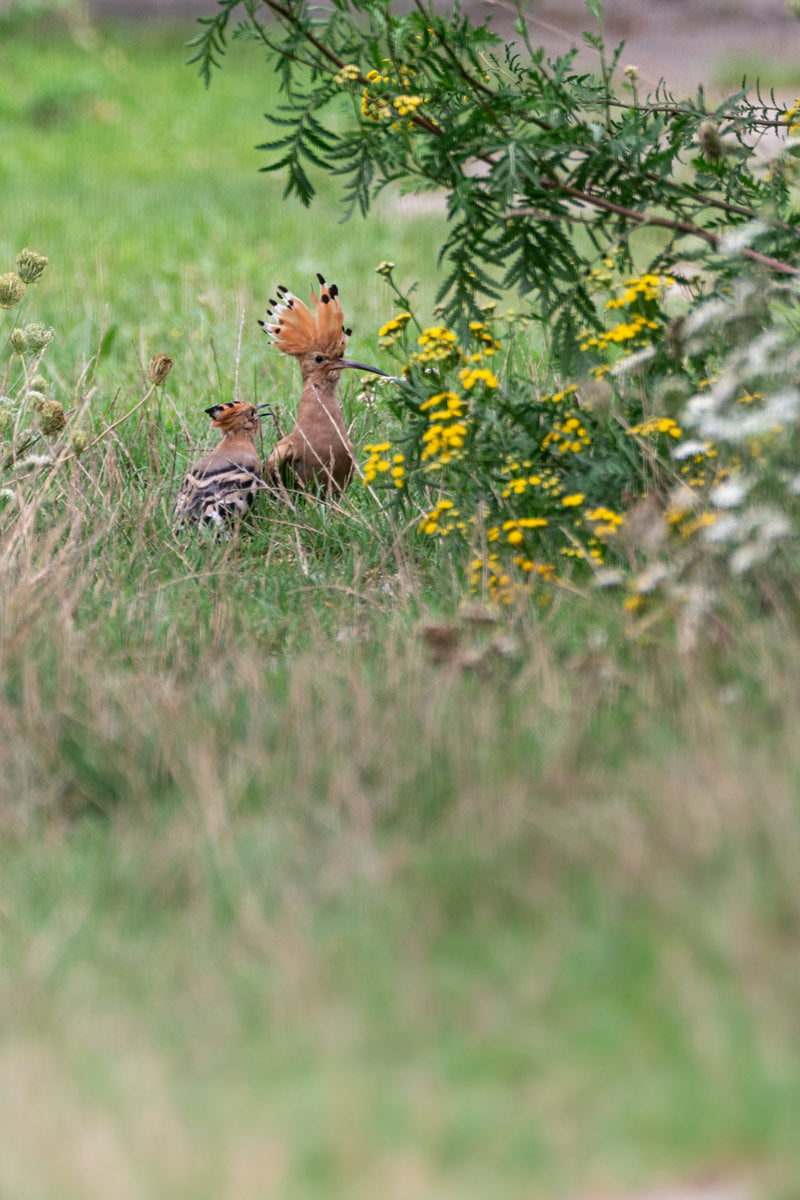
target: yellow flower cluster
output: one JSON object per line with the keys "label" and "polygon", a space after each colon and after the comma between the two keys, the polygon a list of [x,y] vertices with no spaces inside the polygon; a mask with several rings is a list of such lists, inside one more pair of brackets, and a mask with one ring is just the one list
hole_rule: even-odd
{"label": "yellow flower cluster", "polygon": [[454,421],[448,425],[438,422],[430,426],[423,435],[424,448],[421,454],[421,460],[437,459],[436,465],[446,465],[461,453],[467,431],[466,426],[460,421]]}
{"label": "yellow flower cluster", "polygon": [[463,520],[455,520],[459,515],[459,511],[454,506],[452,501],[448,499],[440,499],[435,507],[426,514],[418,525],[418,531],[429,536],[436,536],[445,537],[455,529],[464,530],[467,526]]}
{"label": "yellow flower cluster", "polygon": [[617,264],[615,258],[609,256],[602,260],[603,265],[602,268],[594,268],[588,271],[589,278],[596,281],[601,284],[611,282],[613,270]]}
{"label": "yellow flower cluster", "polygon": [[563,497],[561,501],[562,505],[566,507],[577,507],[581,505],[585,498],[584,493],[575,493]]}
{"label": "yellow flower cluster", "polygon": [[411,362],[419,364],[425,364],[461,358],[462,354],[458,347],[455,333],[443,326],[435,326],[423,330],[418,339],[421,350],[411,355]]}
{"label": "yellow flower cluster", "polygon": [[370,485],[378,475],[388,473],[396,488],[404,487],[405,468],[403,464],[405,460],[403,453],[395,453],[390,460],[388,456],[391,451],[391,445],[388,441],[380,444],[365,445],[364,450],[369,456],[363,467],[363,482],[365,486]]}
{"label": "yellow flower cluster", "polygon": [[[596,349],[602,352],[611,345],[632,341],[636,346],[645,344],[647,331],[660,328],[657,321],[640,311],[632,311],[626,320],[621,321],[614,327],[600,334],[586,331],[579,336],[580,350]],[[622,294],[607,301],[605,305],[606,310],[618,310],[661,301],[666,290],[675,284],[675,279],[670,275],[647,272],[643,276],[626,279],[622,285]],[[590,272],[590,277],[602,284],[610,281],[612,272],[595,269]],[[604,264],[610,268],[614,266],[613,259],[605,259]],[[596,367],[592,373],[599,376],[600,370]]]}
{"label": "yellow flower cluster", "polygon": [[401,337],[407,324],[411,319],[411,314],[408,312],[404,312],[391,319],[382,326],[378,333],[381,348],[385,348],[391,345]]}
{"label": "yellow flower cluster", "polygon": [[689,487],[694,488],[704,487],[708,482],[718,483],[725,472],[716,471],[710,482],[705,468],[711,461],[717,457],[717,452],[712,443],[707,441],[702,449],[681,464],[680,471]]}
{"label": "yellow flower cluster", "polygon": [[592,444],[586,429],[577,415],[571,414],[555,424],[554,429],[546,434],[541,444],[541,449],[557,454],[572,453],[580,453]]}
{"label": "yellow flower cluster", "polygon": [[683,432],[673,419],[666,417],[653,417],[627,430],[628,435],[649,436],[656,433],[666,434],[676,439],[683,437]]}
{"label": "yellow flower cluster", "polygon": [[591,560],[596,564],[601,564],[603,561],[603,552],[600,543],[596,537],[593,536],[588,539],[588,543],[587,548],[579,544],[564,546],[560,549],[560,554],[564,557],[580,558],[587,561]]}
{"label": "yellow flower cluster", "polygon": [[341,85],[355,80],[360,77],[360,70],[355,64],[345,64],[334,78],[334,82]]}
{"label": "yellow flower cluster", "polygon": [[637,312],[630,320],[621,322],[612,328],[599,335],[584,335],[580,343],[580,350],[586,350],[592,348],[603,350],[613,343],[618,344],[631,339],[641,339],[645,329],[658,329],[658,323]]}
{"label": "yellow flower cluster", "polygon": [[555,404],[559,404],[568,396],[574,394],[577,390],[577,384],[571,384],[565,388],[552,394],[546,394],[541,397],[542,402],[549,402]]}
{"label": "yellow flower cluster", "polygon": [[513,546],[521,545],[525,539],[525,531],[534,529],[543,528],[548,525],[548,520],[543,517],[525,517],[517,520],[511,519],[504,522],[502,527],[494,526],[487,529],[487,541],[492,542],[499,540],[502,529],[508,543]]}
{"label": "yellow flower cluster", "polygon": [[521,495],[529,488],[541,488],[552,497],[558,497],[561,492],[558,475],[553,471],[544,471],[532,474],[526,473],[532,468],[532,462],[527,461],[509,463],[500,474],[508,474],[512,472],[521,472],[515,475],[512,474],[501,494],[504,499],[513,494]]}
{"label": "yellow flower cluster", "polygon": [[397,111],[399,115],[408,115],[414,112],[423,102],[423,98],[418,95],[397,95],[392,102],[393,106]]}
{"label": "yellow flower cluster", "polygon": [[527,579],[524,583],[513,579],[504,568],[498,553],[492,552],[486,558],[476,557],[470,562],[470,589],[473,594],[478,592],[484,579],[491,601],[496,604],[510,604],[513,600],[529,591],[529,581],[533,576],[545,582],[558,582],[553,564],[537,562],[523,555],[514,556],[514,564]]}
{"label": "yellow flower cluster", "polygon": [[671,514],[668,515],[668,521],[678,528],[680,535],[685,539],[692,537],[695,533],[716,523],[718,519],[718,514],[709,512],[701,512],[700,514],[693,516],[691,520],[683,522],[680,517],[684,517],[688,514],[682,514],[675,520]]}
{"label": "yellow flower cluster", "polygon": [[472,356],[472,360],[477,360],[483,355],[490,356],[502,349],[501,345],[486,328],[483,322],[475,321],[470,323],[469,328],[475,338],[480,344],[480,353],[476,356]]}
{"label": "yellow flower cluster", "polygon": [[487,368],[464,368],[459,375],[465,390],[469,390],[479,381],[484,383],[488,388],[495,389],[499,386],[498,381],[492,371]]}
{"label": "yellow flower cluster", "polygon": [[[362,93],[361,111],[365,118],[377,122],[396,116],[410,116],[426,101],[419,95],[410,95],[405,92],[395,95],[390,102],[367,86]],[[393,84],[397,87],[407,88],[411,76],[415,74],[414,69],[401,64],[395,65],[391,59],[383,59],[384,64],[389,64],[381,70],[372,69],[365,77],[373,89],[377,86]],[[394,69],[394,80],[391,73]]]}
{"label": "yellow flower cluster", "polygon": [[365,88],[362,94],[362,99],[361,110],[364,117],[375,122],[390,117],[392,114],[391,108],[377,98],[371,95],[370,90]]}
{"label": "yellow flower cluster", "polygon": [[784,122],[788,127],[788,132],[790,136],[795,136],[800,135],[800,98],[797,98],[794,103],[790,108],[783,112],[782,117]]}
{"label": "yellow flower cluster", "polygon": [[668,275],[658,275],[651,273],[647,273],[642,276],[624,281],[624,291],[621,297],[607,301],[605,309],[618,309],[635,304],[638,300],[651,301],[657,301],[661,299],[665,290],[675,284],[674,278]]}
{"label": "yellow flower cluster", "polygon": [[461,418],[464,414],[465,401],[454,392],[443,392],[436,394],[419,405],[420,411],[427,411],[435,406],[445,406],[429,413],[429,420],[446,420],[456,418]]}
{"label": "yellow flower cluster", "polygon": [[456,341],[456,335],[450,330],[443,326],[436,326],[425,329],[418,338],[418,343],[423,346],[443,344],[454,345]]}
{"label": "yellow flower cluster", "polygon": [[442,392],[434,395],[420,405],[420,411],[427,411],[431,423],[423,435],[424,447],[421,454],[422,460],[438,460],[428,464],[432,466],[446,465],[455,458],[459,456],[464,444],[467,428],[463,421],[465,401],[454,392]]}
{"label": "yellow flower cluster", "polygon": [[592,531],[595,538],[606,538],[614,535],[625,520],[624,515],[619,514],[608,508],[600,506],[590,512],[584,513],[584,519],[592,524]]}

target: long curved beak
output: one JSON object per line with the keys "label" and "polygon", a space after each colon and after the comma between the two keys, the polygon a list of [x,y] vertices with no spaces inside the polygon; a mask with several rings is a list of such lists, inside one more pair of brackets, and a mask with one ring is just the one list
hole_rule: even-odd
{"label": "long curved beak", "polygon": [[330,364],[331,368],[340,369],[350,368],[370,372],[383,377],[390,378],[391,376],[386,372],[373,366],[350,360],[341,359]]}
{"label": "long curved beak", "polygon": [[259,415],[264,415],[272,413],[272,405],[265,403],[256,407],[256,410]]}

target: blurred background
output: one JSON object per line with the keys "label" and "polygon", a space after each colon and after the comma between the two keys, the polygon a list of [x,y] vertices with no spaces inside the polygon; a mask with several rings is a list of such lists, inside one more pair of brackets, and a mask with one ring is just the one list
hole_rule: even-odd
{"label": "blurred background", "polygon": [[[789,84],[800,77],[800,23],[793,10],[800,10],[800,5],[788,0],[608,0],[604,6],[606,30],[611,42],[625,41],[624,60],[639,66],[641,73],[655,81],[662,76],[675,88],[694,88],[700,83],[724,87],[738,84],[744,71],[748,76],[769,74],[769,84]],[[563,53],[571,41],[579,44],[581,32],[588,24],[585,0],[532,0],[523,7],[539,41],[554,53]],[[205,4],[200,0],[88,0],[91,14],[134,17],[189,17],[213,11],[213,0]],[[504,0],[493,3],[473,3],[463,6],[474,15],[491,17],[494,28],[506,31],[516,16],[514,5]],[[13,7],[14,0],[1,0],[0,9]]]}

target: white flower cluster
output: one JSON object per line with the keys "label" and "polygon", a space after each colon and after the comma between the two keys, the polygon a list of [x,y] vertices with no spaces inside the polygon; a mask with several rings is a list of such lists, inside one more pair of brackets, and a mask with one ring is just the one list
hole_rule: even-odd
{"label": "white flower cluster", "polygon": [[734,467],[708,494],[715,518],[702,530],[706,543],[722,548],[732,573],[739,575],[764,562],[779,547],[800,534],[800,514],[795,497],[800,496],[800,476],[794,466],[800,432],[800,342],[790,320],[780,318],[800,302],[800,286],[793,282],[764,286],[763,280],[741,280],[727,301],[714,298],[702,303],[686,318],[681,332],[685,346],[693,352],[714,344],[724,346],[716,374],[704,388],[688,399],[680,424],[698,435],[675,448],[674,457],[681,460],[701,451],[709,441],[726,450]]}

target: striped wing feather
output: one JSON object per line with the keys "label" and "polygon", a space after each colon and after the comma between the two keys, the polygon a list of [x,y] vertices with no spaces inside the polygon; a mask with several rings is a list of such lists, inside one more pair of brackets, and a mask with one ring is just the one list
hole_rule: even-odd
{"label": "striped wing feather", "polygon": [[228,522],[241,520],[251,506],[262,483],[260,465],[257,455],[233,450],[229,452],[217,451],[204,457],[188,472],[176,500],[175,513],[180,522],[199,522],[221,526]]}

